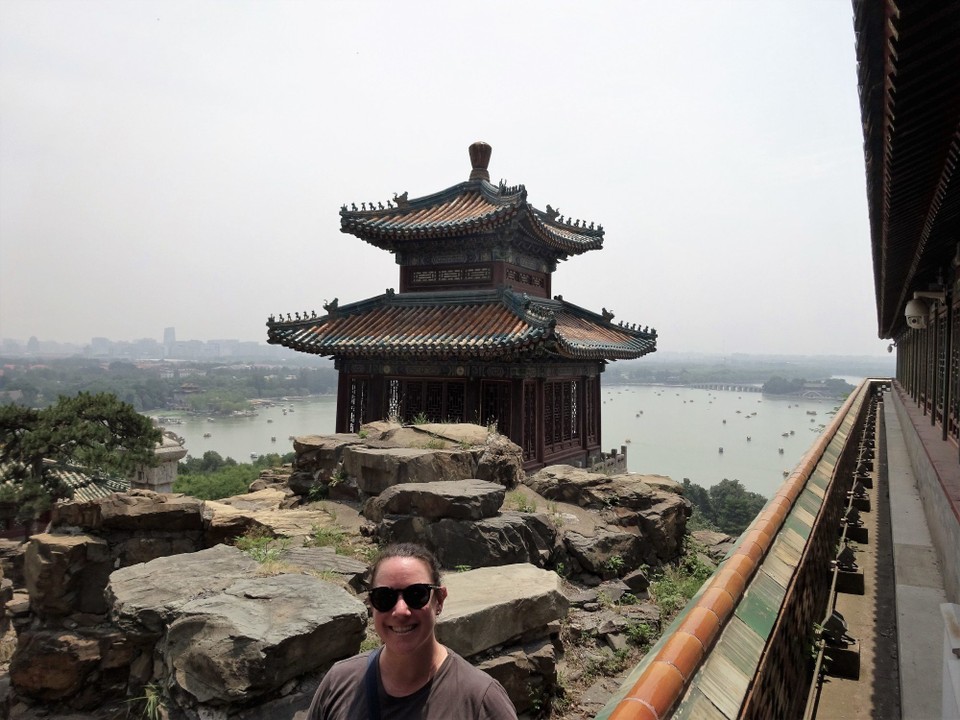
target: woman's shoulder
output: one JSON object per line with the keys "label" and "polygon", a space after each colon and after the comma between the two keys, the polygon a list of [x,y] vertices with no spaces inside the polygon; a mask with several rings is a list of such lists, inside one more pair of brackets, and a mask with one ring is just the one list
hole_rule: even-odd
{"label": "woman's shoulder", "polygon": [[377,649],[346,658],[335,663],[324,676],[324,681],[329,682],[343,678],[348,678],[365,673],[369,660],[371,654],[377,651]]}
{"label": "woman's shoulder", "polygon": [[502,685],[494,678],[469,662],[448,648],[448,674],[453,683],[443,683],[448,687],[455,690],[456,700],[469,706],[476,717],[509,718],[516,718],[514,707]]}

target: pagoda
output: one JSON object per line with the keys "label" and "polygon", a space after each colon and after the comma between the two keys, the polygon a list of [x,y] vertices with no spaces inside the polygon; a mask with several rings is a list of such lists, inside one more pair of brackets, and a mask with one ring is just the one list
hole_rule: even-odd
{"label": "pagoda", "polygon": [[588,466],[601,457],[601,409],[600,376],[608,360],[637,358],[656,350],[656,330],[613,322],[613,313],[589,311],[552,294],[552,274],[559,261],[603,246],[603,227],[565,217],[549,205],[542,211],[529,204],[524,186],[491,185],[488,167],[492,147],[480,141],[469,147],[472,169],[468,180],[417,200],[398,195],[391,201],[341,207],[341,230],[394,254],[400,268],[399,293],[391,288],[381,295],[341,306],[336,299],[324,305],[324,315],[302,313],[268,318],[268,342],[303,352],[332,357],[339,372],[336,432],[358,432],[362,424],[391,417],[406,422],[471,422],[494,426],[522,448],[525,470],[558,463]]}

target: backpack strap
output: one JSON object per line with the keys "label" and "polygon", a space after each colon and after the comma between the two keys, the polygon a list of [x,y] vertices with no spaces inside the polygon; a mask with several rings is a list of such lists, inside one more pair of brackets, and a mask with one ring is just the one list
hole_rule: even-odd
{"label": "backpack strap", "polygon": [[368,662],[364,678],[369,720],[380,720],[380,714],[378,684],[377,680],[378,664],[378,659],[383,647],[380,647],[369,655]]}

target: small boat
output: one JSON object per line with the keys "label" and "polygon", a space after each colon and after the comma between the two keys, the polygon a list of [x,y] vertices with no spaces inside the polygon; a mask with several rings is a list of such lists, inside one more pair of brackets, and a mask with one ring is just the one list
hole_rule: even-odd
{"label": "small boat", "polygon": [[721,447],[719,447],[718,451],[721,455],[724,451],[722,445]]}
{"label": "small boat", "polygon": [[259,458],[259,454],[254,452],[251,452],[250,454],[250,458],[253,460],[257,460]]}
{"label": "small boat", "polygon": [[271,438],[271,442],[276,442],[276,436],[272,436]]}
{"label": "small boat", "polygon": [[272,423],[273,421],[272,419],[268,419],[267,421],[268,423]]}
{"label": "small boat", "polygon": [[203,436],[205,438],[209,438],[211,437],[211,433],[207,432],[208,433],[204,433]]}
{"label": "small boat", "polygon": [[751,436],[747,436],[746,439],[749,443],[752,439]]}
{"label": "small boat", "polygon": [[784,450],[782,447],[777,449],[779,454],[784,454]]}

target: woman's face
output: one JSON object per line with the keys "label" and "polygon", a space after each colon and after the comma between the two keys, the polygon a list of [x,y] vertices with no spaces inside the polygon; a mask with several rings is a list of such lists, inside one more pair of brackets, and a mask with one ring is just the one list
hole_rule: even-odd
{"label": "woman's face", "polygon": [[[384,612],[373,610],[375,629],[389,652],[404,655],[420,652],[432,651],[435,640],[434,631],[437,617],[446,596],[446,588],[439,588],[431,593],[430,601],[421,609],[408,608],[401,594],[392,610]],[[400,590],[417,583],[432,584],[430,569],[424,561],[409,557],[391,557],[380,563],[372,587],[387,587]]]}

